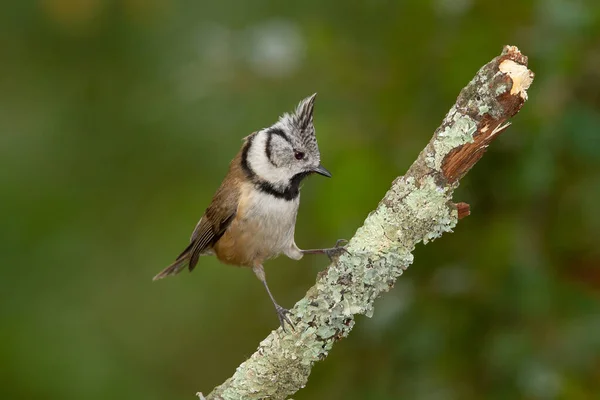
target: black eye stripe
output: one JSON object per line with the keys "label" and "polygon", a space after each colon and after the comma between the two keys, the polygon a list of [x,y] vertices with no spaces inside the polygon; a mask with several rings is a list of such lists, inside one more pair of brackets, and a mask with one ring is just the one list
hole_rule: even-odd
{"label": "black eye stripe", "polygon": [[270,142],[272,139],[273,135],[276,135],[280,137],[291,145],[291,141],[288,136],[284,133],[284,131],[278,128],[271,128],[268,132],[267,130],[268,137],[267,142],[271,143]]}
{"label": "black eye stripe", "polygon": [[265,153],[269,161],[272,165],[277,166],[272,159],[271,144],[274,135],[275,135],[279,136],[291,145],[291,141],[290,140],[285,133],[281,129],[277,128],[271,128],[271,129],[267,131],[267,139],[265,143]]}

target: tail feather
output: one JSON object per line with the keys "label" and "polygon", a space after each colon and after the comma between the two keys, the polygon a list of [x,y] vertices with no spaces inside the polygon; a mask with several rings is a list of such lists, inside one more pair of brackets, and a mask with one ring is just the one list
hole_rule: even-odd
{"label": "tail feather", "polygon": [[166,268],[155,276],[152,281],[154,281],[170,276],[178,274],[182,270],[188,265],[188,257],[180,257],[173,263]]}
{"label": "tail feather", "polygon": [[178,274],[183,269],[188,265],[189,265],[190,253],[192,251],[194,246],[194,242],[191,242],[183,251],[172,264],[156,275],[153,279],[154,281],[170,276]]}

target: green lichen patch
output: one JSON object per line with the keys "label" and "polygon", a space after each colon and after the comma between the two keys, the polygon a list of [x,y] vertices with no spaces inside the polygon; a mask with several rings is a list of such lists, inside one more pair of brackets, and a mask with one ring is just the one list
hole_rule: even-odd
{"label": "green lichen patch", "polygon": [[443,161],[448,154],[453,150],[464,144],[473,142],[473,136],[477,129],[477,123],[469,116],[457,112],[450,117],[455,121],[445,127],[442,131],[438,133],[433,142],[433,153],[427,155],[426,160],[427,166],[439,172],[441,169]]}

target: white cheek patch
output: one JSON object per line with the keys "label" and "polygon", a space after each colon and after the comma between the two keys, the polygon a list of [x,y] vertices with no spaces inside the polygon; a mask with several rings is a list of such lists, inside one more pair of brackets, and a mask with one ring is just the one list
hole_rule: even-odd
{"label": "white cheek patch", "polygon": [[248,152],[248,164],[253,171],[259,178],[272,184],[284,186],[288,184],[292,176],[291,172],[286,168],[278,167],[274,166],[268,158],[265,149],[267,137],[268,136],[265,130],[259,132],[252,142],[251,146]]}

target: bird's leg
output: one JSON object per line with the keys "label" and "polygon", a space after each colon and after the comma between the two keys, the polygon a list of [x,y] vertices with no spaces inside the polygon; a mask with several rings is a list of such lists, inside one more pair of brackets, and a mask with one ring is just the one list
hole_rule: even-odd
{"label": "bird's leg", "polygon": [[278,304],[274,298],[267,284],[264,269],[261,264],[258,264],[253,267],[254,272],[258,278],[263,284],[269,296],[272,301],[277,313],[278,318],[281,326],[284,332],[287,332],[285,326],[287,322],[294,331],[294,326],[288,316],[289,311]]}
{"label": "bird's leg", "polygon": [[333,248],[300,250],[303,254],[326,254],[331,261],[336,257],[340,256],[343,252],[350,254],[345,247],[348,241],[344,239],[338,240]]}

